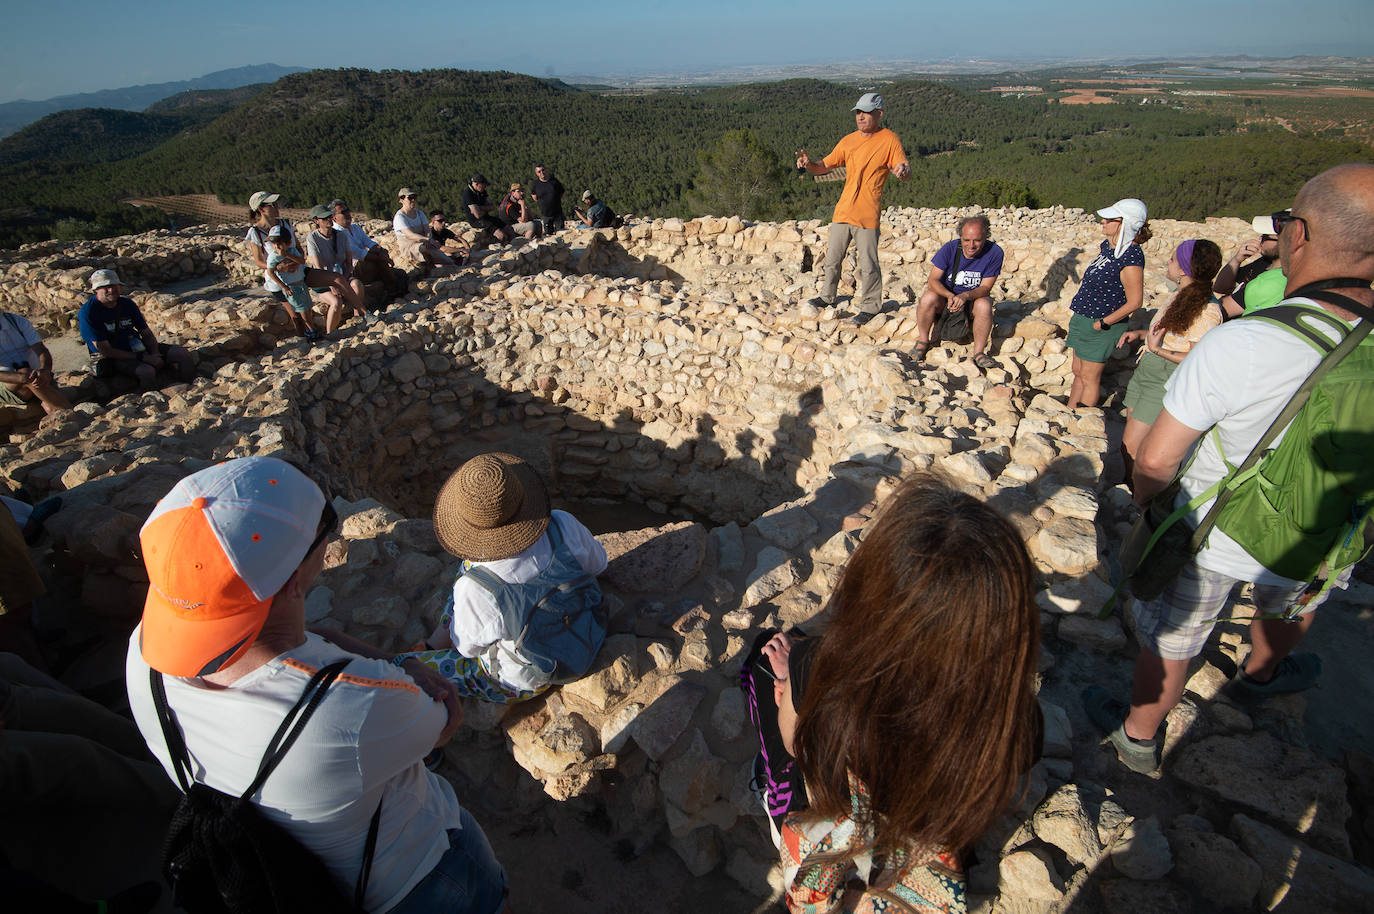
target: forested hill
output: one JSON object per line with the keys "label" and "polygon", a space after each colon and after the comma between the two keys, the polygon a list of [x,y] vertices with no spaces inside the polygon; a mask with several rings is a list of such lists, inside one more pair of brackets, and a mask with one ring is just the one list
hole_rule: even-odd
{"label": "forested hill", "polygon": [[[855,124],[850,109],[861,88],[809,80],[642,94],[602,93],[504,72],[333,70],[289,75],[203,127],[178,132],[143,153],[120,161],[65,169],[60,177],[13,181],[15,166],[0,170],[0,210],[72,215],[103,210],[130,196],[213,192],[226,202],[244,202],[255,189],[279,190],[295,206],[342,196],[357,208],[385,217],[395,209],[395,189],[405,183],[420,191],[422,207],[457,209],[462,187],[473,170],[487,174],[496,192],[515,179],[527,183],[537,160],[553,166],[573,197],[589,186],[621,213],[692,215],[701,153],[712,150],[727,131],[748,130],[782,173],[799,147],[822,156]],[[1238,126],[1230,117],[1133,104],[1065,105],[968,93],[935,82],[905,81],[879,86],[886,99],[885,123],[898,132],[913,163],[912,181],[889,182],[885,202],[895,205],[947,205],[967,202],[1099,206],[1125,195],[1145,198],[1154,216],[1183,218],[1261,212],[1284,205],[1302,181],[1329,164],[1368,156],[1357,143]],[[789,176],[774,187],[767,211],[776,218],[828,218],[837,187]]]}

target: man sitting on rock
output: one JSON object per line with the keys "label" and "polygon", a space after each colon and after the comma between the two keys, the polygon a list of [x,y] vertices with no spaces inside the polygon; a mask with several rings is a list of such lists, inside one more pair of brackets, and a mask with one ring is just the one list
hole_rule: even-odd
{"label": "man sitting on rock", "polygon": [[79,310],[78,321],[81,335],[90,355],[92,373],[98,378],[107,378],[119,373],[136,377],[142,386],[149,387],[155,383],[157,370],[170,363],[181,381],[190,380],[194,374],[191,356],[183,347],[159,342],[132,298],[122,296],[120,279],[112,268],[94,271],[91,278],[92,295]]}
{"label": "man sitting on rock", "polygon": [[338,519],[318,486],[292,465],[275,458],[247,457],[216,464],[184,478],[160,501],[139,533],[150,585],[141,623],[128,642],[126,678],[130,708],[149,749],[172,777],[177,776],[154,696],[153,676],[161,681],[168,710],[202,783],[237,797],[252,784],[263,752],[316,673],[342,659],[348,663],[252,800],[261,814],[319,857],[347,896],[358,882],[366,843],[375,821],[375,854],[371,860],[362,909],[402,914],[440,910],[492,913],[505,908],[506,877],[478,823],[459,804],[449,781],[425,770],[424,756],[447,743],[462,721],[461,706],[448,683],[415,661],[393,665],[382,652],[344,634],[307,632],[304,600],[323,568],[326,543]]}
{"label": "man sitting on rock", "polygon": [[11,406],[26,410],[38,403],[48,415],[64,409],[70,409],[71,405],[53,381],[53,357],[29,321],[20,315],[0,310],[0,407]]}
{"label": "man sitting on rock", "polygon": [[487,191],[488,182],[485,176],[480,173],[476,173],[471,176],[468,186],[462,191],[462,202],[467,220],[478,232],[487,232],[501,243],[507,243],[513,239],[514,235],[510,228],[495,215],[496,205],[492,203]]}
{"label": "man sitting on rock", "polygon": [[[583,676],[594,660],[606,633],[602,594],[594,578],[607,566],[606,552],[587,529],[566,511],[550,511],[544,482],[526,462],[511,454],[491,453],[472,458],[455,471],[437,494],[433,527],[442,546],[463,561],[438,627],[420,649],[400,657],[419,659],[455,684],[460,695],[501,703],[524,701],[554,685]],[[552,619],[552,634],[539,624]]]}
{"label": "man sitting on rock", "polygon": [[595,196],[589,188],[582,194],[582,208],[574,207],[574,215],[584,226],[592,228],[617,228],[624,223],[606,204]]}
{"label": "man sitting on rock", "polygon": [[993,306],[990,293],[1003,264],[1004,254],[1000,246],[989,240],[990,220],[982,214],[961,219],[958,228],[959,237],[944,244],[932,258],[932,268],[917,308],[918,341],[913,348],[912,357],[918,362],[922,361],[931,344],[930,338],[932,326],[937,317],[947,310],[956,313],[969,308],[974,341],[971,359],[978,368],[985,371],[996,366],[996,362],[986,351],[993,321]]}
{"label": "man sitting on rock", "polygon": [[501,219],[518,235],[531,239],[542,233],[542,227],[532,214],[522,185],[518,183],[511,183],[508,193],[502,200],[498,211]]}
{"label": "man sitting on rock", "polygon": [[430,234],[432,239],[451,257],[460,265],[467,263],[471,253],[468,245],[465,240],[450,228],[446,214],[441,210],[436,209],[430,215]]}
{"label": "man sitting on rock", "polygon": [[407,273],[395,266],[387,249],[369,237],[363,229],[354,223],[351,211],[345,202],[335,198],[329,205],[334,213],[333,221],[337,230],[347,235],[354,251],[361,253],[361,257],[353,265],[353,276],[363,284],[382,283],[389,299],[393,300],[406,292],[409,282]]}

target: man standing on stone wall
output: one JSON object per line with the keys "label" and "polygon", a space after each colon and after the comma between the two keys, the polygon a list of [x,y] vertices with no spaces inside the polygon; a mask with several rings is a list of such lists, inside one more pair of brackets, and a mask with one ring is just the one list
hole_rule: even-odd
{"label": "man standing on stone wall", "polygon": [[862,325],[879,312],[882,306],[881,275],[878,262],[878,237],[882,191],[889,173],[904,181],[910,177],[910,166],[897,136],[892,130],[881,127],[884,100],[878,93],[865,93],[854,107],[857,129],[843,138],[821,162],[813,162],[804,149],[798,152],[796,166],[814,175],[824,175],[841,166],[846,168],[845,184],[830,227],[824,279],[820,295],[807,302],[802,311],[812,317],[813,310],[834,305],[843,260],[852,239],[856,253],[856,301],[854,323]]}
{"label": "man standing on stone wall", "polygon": [[[1122,762],[1136,772],[1149,773],[1158,768],[1157,730],[1184,693],[1190,660],[1201,653],[1237,582],[1251,582],[1256,619],[1250,626],[1251,648],[1227,690],[1236,700],[1249,701],[1307,689],[1317,681],[1322,666],[1318,655],[1292,653],[1314,621],[1312,612],[1326,597],[1304,593],[1305,583],[1271,572],[1218,526],[1157,599],[1134,604],[1135,625],[1142,649],[1137,657],[1129,706],[1095,686],[1082,693],[1088,716],[1109,737]],[[1160,415],[1141,444],[1135,464],[1134,500],[1143,505],[1171,483],[1186,458],[1193,454],[1180,479],[1179,506],[1206,491],[1249,454],[1323,356],[1316,347],[1298,342],[1286,328],[1259,320],[1236,320],[1208,333],[1189,353],[1171,378]],[[1273,223],[1289,301],[1320,309],[1347,324],[1355,324],[1374,304],[1374,165],[1347,164],[1325,171],[1302,187],[1290,212],[1275,214]],[[1339,488],[1322,495],[1338,515],[1358,510],[1353,490]],[[1347,308],[1316,297],[1323,287],[1346,297]],[[1208,499],[1185,519],[1195,527],[1213,505]],[[1312,319],[1311,325],[1335,343],[1334,329]],[[1291,609],[1299,613],[1291,620],[1281,617]],[[1351,472],[1348,486],[1359,482]]]}

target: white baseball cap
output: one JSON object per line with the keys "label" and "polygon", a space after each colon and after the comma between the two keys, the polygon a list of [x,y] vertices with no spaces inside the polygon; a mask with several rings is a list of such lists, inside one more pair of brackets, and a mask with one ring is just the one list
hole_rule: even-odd
{"label": "white baseball cap", "polygon": [[105,287],[122,285],[116,272],[112,269],[102,269],[93,272],[90,279],[92,291],[98,290]]}
{"label": "white baseball cap", "polygon": [[867,93],[861,96],[861,97],[852,110],[866,112],[870,113],[876,110],[880,110],[884,108],[883,97],[877,93]]}

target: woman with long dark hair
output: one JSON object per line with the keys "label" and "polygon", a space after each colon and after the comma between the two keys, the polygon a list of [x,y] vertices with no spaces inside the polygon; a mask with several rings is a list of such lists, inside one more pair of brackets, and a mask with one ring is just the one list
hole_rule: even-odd
{"label": "woman with long dark hair", "polygon": [[1127,420],[1122,439],[1122,449],[1126,459],[1128,485],[1137,448],[1162,410],[1166,382],[1191,348],[1205,333],[1222,323],[1222,311],[1212,293],[1212,283],[1222,263],[1221,251],[1215,243],[1205,239],[1190,239],[1180,244],[1171,255],[1166,271],[1167,279],[1179,283],[1179,290],[1173,299],[1154,316],[1148,330],[1132,330],[1122,335],[1118,348],[1141,339],[1146,343],[1124,398]]}
{"label": "woman with long dark hair", "polygon": [[763,649],[778,702],[778,729],[801,774],[807,808],[783,817],[781,831],[785,899],[792,912],[904,910],[930,906],[943,911],[964,910],[964,881],[959,858],[1007,807],[1022,775],[1035,761],[1040,737],[1034,682],[1039,641],[1039,613],[1033,601],[1035,571],[1017,530],[996,511],[932,474],[917,474],[891,496],[849,562],[832,597],[833,617],[820,637],[801,641],[789,634],[775,635]]}

